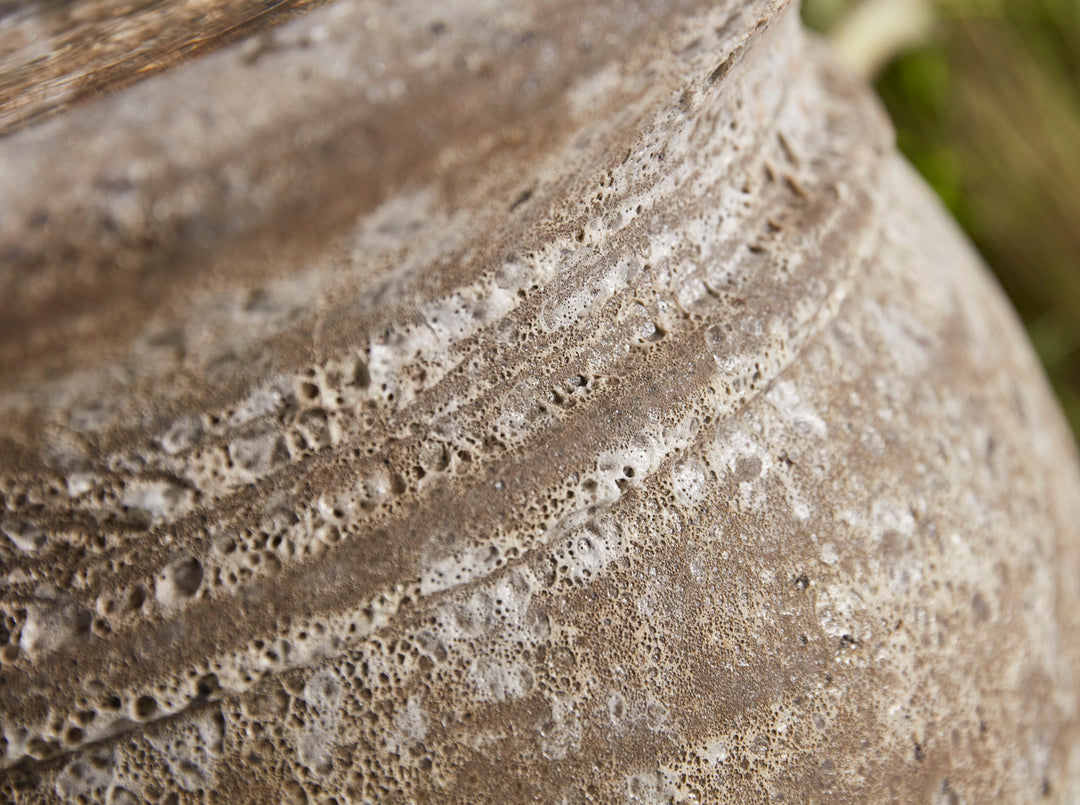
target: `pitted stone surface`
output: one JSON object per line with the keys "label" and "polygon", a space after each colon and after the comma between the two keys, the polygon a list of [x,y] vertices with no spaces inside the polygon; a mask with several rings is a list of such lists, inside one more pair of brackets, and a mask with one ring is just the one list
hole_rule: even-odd
{"label": "pitted stone surface", "polygon": [[890,129],[868,93],[803,36],[786,2],[733,3],[335,3],[277,31],[256,59],[241,45],[0,141],[0,562],[0,721],[4,736],[0,797],[20,802],[439,802],[1064,801],[1080,787],[1077,714],[1080,661],[1080,481],[1073,447],[1016,321],[969,249],[892,148]]}

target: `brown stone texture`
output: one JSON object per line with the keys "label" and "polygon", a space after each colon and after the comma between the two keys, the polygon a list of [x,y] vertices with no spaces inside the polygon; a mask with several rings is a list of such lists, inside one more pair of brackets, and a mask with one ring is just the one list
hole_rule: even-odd
{"label": "brown stone texture", "polygon": [[1080,795],[1080,476],[1075,448],[1016,319],[976,256],[893,147],[891,129],[867,88],[834,64],[784,0],[447,2],[338,0],[284,26],[4,137],[0,152],[0,801],[201,803],[354,802],[1065,802]]}

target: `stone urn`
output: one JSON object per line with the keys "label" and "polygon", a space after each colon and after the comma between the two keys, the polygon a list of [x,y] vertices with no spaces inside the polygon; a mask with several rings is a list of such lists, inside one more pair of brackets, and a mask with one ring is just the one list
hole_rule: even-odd
{"label": "stone urn", "polygon": [[[31,80],[10,96],[0,166],[0,801],[25,803],[1008,802],[1073,801],[1080,793],[1080,477],[1074,445],[1016,317],[970,247],[894,147],[890,126],[867,86],[836,65],[787,0],[338,2],[117,91],[77,103]],[[81,7],[41,5],[0,20],[10,68]],[[152,65],[157,39],[123,45]]]}

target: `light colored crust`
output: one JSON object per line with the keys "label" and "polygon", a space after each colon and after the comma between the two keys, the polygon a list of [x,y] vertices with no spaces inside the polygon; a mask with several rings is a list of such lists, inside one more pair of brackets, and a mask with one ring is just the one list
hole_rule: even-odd
{"label": "light colored crust", "polygon": [[1079,488],[1075,453],[1020,329],[976,259],[892,148],[890,130],[866,89],[832,65],[782,2],[629,11],[616,3],[440,6],[335,4],[289,26],[254,64],[232,49],[6,140],[0,153],[0,252],[6,251],[0,411],[4,655],[0,704],[6,754],[0,794],[18,801],[211,802],[344,801],[963,801],[1059,799],[1076,788]]}

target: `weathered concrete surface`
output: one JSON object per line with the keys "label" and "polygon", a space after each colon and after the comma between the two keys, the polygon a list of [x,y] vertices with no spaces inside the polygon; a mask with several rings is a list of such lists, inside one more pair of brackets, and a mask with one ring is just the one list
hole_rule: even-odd
{"label": "weathered concrete surface", "polygon": [[31,802],[528,801],[1066,801],[1080,789],[1077,695],[1080,690],[1080,480],[1073,446],[1015,319],[965,243],[892,148],[890,129],[868,93],[804,36],[785,2],[719,3],[333,4],[281,29],[255,59],[241,45],[0,141],[0,480],[3,634],[0,715],[5,742],[0,798]]}

